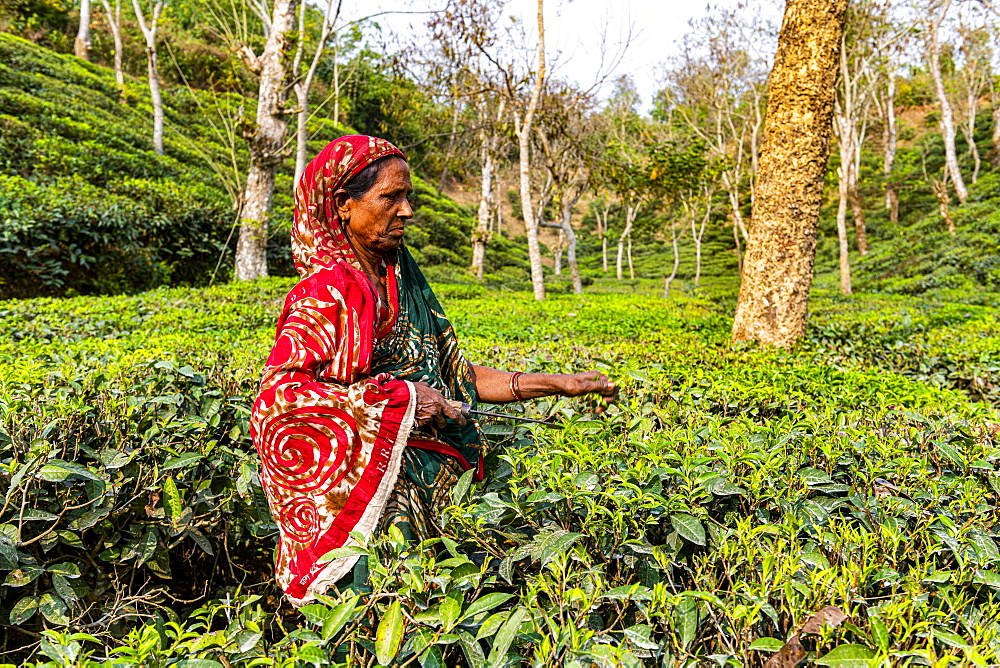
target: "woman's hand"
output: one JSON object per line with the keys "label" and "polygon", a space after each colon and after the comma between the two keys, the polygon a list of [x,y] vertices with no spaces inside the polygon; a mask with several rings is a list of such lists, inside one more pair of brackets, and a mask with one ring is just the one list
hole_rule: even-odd
{"label": "woman's hand", "polygon": [[467,423],[465,416],[453,406],[449,402],[439,391],[422,382],[413,382],[417,395],[417,401],[415,417],[417,425],[423,426],[429,423],[439,429],[445,428],[447,424],[446,420],[449,418],[458,424],[463,426]]}
{"label": "woman's hand", "polygon": [[617,401],[619,389],[612,380],[602,373],[595,370],[573,374],[563,374],[559,376],[560,394],[565,396],[574,397],[592,393],[600,395],[605,404],[597,407],[596,412],[601,414],[607,405]]}

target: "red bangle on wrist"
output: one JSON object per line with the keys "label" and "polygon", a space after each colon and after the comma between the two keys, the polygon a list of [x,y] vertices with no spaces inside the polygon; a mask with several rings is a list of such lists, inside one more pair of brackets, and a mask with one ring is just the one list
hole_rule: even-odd
{"label": "red bangle on wrist", "polygon": [[518,381],[523,372],[514,372],[510,378],[510,390],[514,399],[518,401],[522,401],[525,399],[521,394]]}

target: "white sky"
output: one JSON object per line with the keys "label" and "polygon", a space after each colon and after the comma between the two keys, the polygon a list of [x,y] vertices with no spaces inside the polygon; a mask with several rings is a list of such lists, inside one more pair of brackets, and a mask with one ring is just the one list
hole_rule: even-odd
{"label": "white sky", "polygon": [[[705,15],[708,0],[545,0],[546,52],[557,68],[555,73],[585,87],[591,86],[601,65],[601,33],[605,33],[610,44],[622,40],[632,31],[632,39],[625,56],[613,74],[631,74],[644,100],[640,111],[647,112],[653,95],[659,87],[659,65],[678,52],[681,39],[688,29],[688,20]],[[345,18],[349,19],[382,10],[410,11],[443,7],[447,0],[354,0],[356,6],[348,8],[345,1]],[[427,16],[418,14],[385,16],[376,19],[386,28],[400,34],[421,35]],[[506,14],[521,17],[534,41],[537,0],[507,0]],[[741,2],[768,6],[770,16],[776,21],[780,19],[780,7],[772,0],[714,0],[711,5],[732,8]]]}

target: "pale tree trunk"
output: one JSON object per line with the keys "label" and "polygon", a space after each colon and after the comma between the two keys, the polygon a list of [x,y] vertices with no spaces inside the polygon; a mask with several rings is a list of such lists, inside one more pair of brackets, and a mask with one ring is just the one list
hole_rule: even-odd
{"label": "pale tree trunk", "polygon": [[879,106],[882,118],[883,175],[885,183],[885,205],[890,211],[890,220],[894,223],[898,222],[898,194],[896,184],[892,182],[892,176],[897,148],[897,121],[895,113],[895,76],[889,72],[884,99]]}
{"label": "pale tree trunk", "polygon": [[158,60],[156,42],[156,33],[160,16],[164,7],[164,0],[156,0],[151,16],[151,20],[147,23],[140,4],[140,0],[132,0],[133,6],[139,26],[145,40],[147,59],[148,81],[154,120],[153,135],[154,151],[158,154],[163,155],[164,115],[158,71]]}
{"label": "pale tree trunk", "polygon": [[81,0],[80,13],[80,20],[77,34],[74,43],[74,53],[76,57],[89,61],[89,54],[91,43],[89,35],[91,15],[91,7],[90,0]]}
{"label": "pale tree trunk", "polygon": [[994,166],[1000,166],[1000,94],[993,99],[993,104],[992,117],[993,125],[991,141],[992,145],[992,162]]}
{"label": "pale tree trunk", "polygon": [[742,282],[742,278],[744,263],[738,226],[734,221],[732,225],[734,242],[737,257],[738,267],[738,277]]}
{"label": "pale tree trunk", "polygon": [[936,96],[940,105],[941,117],[940,123],[945,147],[945,156],[946,168],[953,183],[960,203],[964,203],[968,196],[968,192],[958,165],[955,143],[955,127],[952,107],[945,89],[940,66],[940,55],[941,47],[939,37],[939,30],[952,0],[943,0],[936,15],[928,25],[927,35],[930,70],[934,85]]}
{"label": "pale tree trunk", "polygon": [[967,128],[966,130],[969,152],[972,156],[974,161],[974,169],[971,181],[975,185],[978,180],[978,176],[981,166],[981,159],[975,139],[976,119],[976,113],[978,109],[978,97],[977,92],[970,84],[967,101],[969,116],[967,120]]}
{"label": "pale tree trunk", "polygon": [[698,287],[700,282],[702,263],[702,242],[711,214],[711,193],[707,191],[706,209],[699,227],[696,223],[695,218],[691,216],[691,228],[692,238],[695,248],[695,274],[693,280],[693,286]]}
{"label": "pale tree trunk", "polygon": [[629,269],[630,280],[635,280],[635,275],[633,262],[632,247],[632,242],[631,231],[627,238],[627,257]]}
{"label": "pale tree trunk", "polygon": [[850,178],[849,173],[852,168],[853,148],[851,144],[852,136],[850,121],[846,116],[835,112],[835,125],[839,144],[840,162],[838,169],[838,205],[836,219],[838,238],[840,281],[841,290],[844,295],[852,295],[850,268],[849,247],[846,222],[847,207],[850,190]]}
{"label": "pale tree trunk", "polygon": [[478,279],[483,280],[485,251],[489,238],[489,226],[491,215],[491,203],[493,188],[492,178],[493,174],[493,159],[492,152],[484,140],[482,148],[483,157],[481,173],[481,188],[477,227],[473,235],[472,244],[473,249],[471,271]]}
{"label": "pale tree trunk", "polygon": [[673,260],[672,272],[669,276],[665,276],[663,298],[665,300],[669,299],[671,282],[675,279],[679,265],[678,236],[675,219],[671,216],[670,221],[671,243],[672,244]]}
{"label": "pale tree trunk", "polygon": [[[308,138],[307,122],[309,117],[309,95],[314,77],[323,54],[330,33],[339,16],[341,1],[337,0],[336,12],[333,16],[334,0],[328,0],[325,11],[319,39],[312,60],[306,73],[293,87],[297,97],[296,158],[293,188],[297,184],[307,164]],[[299,74],[303,57],[306,34],[305,24],[307,3],[303,1],[300,6],[300,15],[298,29],[298,41],[292,71],[295,75]]]}
{"label": "pale tree trunk", "polygon": [[497,235],[502,235],[503,227],[503,214],[502,210],[503,206],[501,196],[502,189],[500,181],[500,175],[498,172],[496,180],[495,212],[496,216],[496,226],[495,231]]}
{"label": "pale tree trunk", "polygon": [[932,191],[938,201],[940,213],[947,226],[949,234],[953,236],[957,233],[954,221],[950,213],[950,197],[947,184],[948,176],[947,171],[943,179],[930,179],[931,183]]}
{"label": "pale tree trunk", "polygon": [[623,231],[618,240],[616,264],[616,276],[618,281],[623,280],[623,259],[624,247],[626,238],[630,240],[630,236],[635,216],[635,212],[637,208],[627,203],[625,207],[626,221]]}
{"label": "pale tree trunk", "polygon": [[562,257],[565,240],[565,236],[560,225],[557,237],[556,246],[554,254],[554,260],[553,271],[554,275],[562,275]]}
{"label": "pale tree trunk", "polygon": [[124,90],[123,55],[123,46],[121,32],[121,4],[120,0],[115,0],[115,7],[113,13],[108,0],[101,0],[112,34],[114,46],[114,59],[113,64],[116,81],[120,89]]}
{"label": "pale tree trunk", "polygon": [[728,172],[723,175],[723,183],[728,192],[729,199],[733,214],[733,220],[742,235],[744,241],[748,239],[749,235],[742,213],[740,206],[739,189],[738,181],[735,175],[730,175]]}
{"label": "pale tree trunk", "polygon": [[788,0],[768,87],[768,101],[749,238],[733,328],[732,340],[756,340],[769,345],[790,346],[805,332],[809,291],[812,280],[817,228],[828,155],[837,68],[847,0]]}
{"label": "pale tree trunk", "polygon": [[276,172],[285,158],[284,145],[288,130],[285,110],[286,96],[287,58],[290,48],[295,16],[295,0],[274,0],[270,29],[261,56],[255,56],[249,48],[242,49],[242,56],[260,77],[256,124],[246,133],[251,163],[242,200],[241,225],[235,260],[235,279],[240,280],[252,280],[267,276],[266,250],[269,214],[273,195]]}
{"label": "pale tree trunk", "polygon": [[543,0],[538,0],[537,8],[538,36],[538,69],[535,79],[533,92],[527,109],[517,131],[519,142],[519,168],[521,205],[527,236],[531,278],[535,300],[543,300],[545,296],[544,276],[538,234],[539,227],[534,215],[531,196],[530,141],[535,114],[538,106],[545,75],[545,59],[543,9]]}
{"label": "pale tree trunk", "polygon": [[567,199],[564,193],[562,204],[562,233],[565,237],[567,242],[566,248],[567,264],[569,268],[574,294],[582,294],[582,283],[576,254],[577,244],[577,237],[571,222],[573,208],[579,200],[582,194],[582,190],[571,199]]}
{"label": "pale tree trunk", "polygon": [[610,207],[604,207],[603,212],[603,220],[601,217],[601,211],[598,212],[599,226],[599,231],[602,248],[602,269],[604,274],[608,274],[608,246],[607,242],[608,222],[608,218]]}

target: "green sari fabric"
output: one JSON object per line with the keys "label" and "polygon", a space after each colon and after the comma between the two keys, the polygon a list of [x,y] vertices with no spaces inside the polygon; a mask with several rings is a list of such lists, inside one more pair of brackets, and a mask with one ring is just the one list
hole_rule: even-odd
{"label": "green sari fabric", "polygon": [[[476,405],[475,387],[469,366],[459,347],[456,335],[438,300],[408,250],[403,246],[388,270],[394,272],[398,309],[392,329],[375,343],[371,375],[387,372],[397,379],[426,383],[449,399]],[[399,478],[382,520],[383,529],[394,523],[410,540],[422,540],[435,536],[434,510],[447,503],[450,489],[466,469],[480,467],[482,450],[479,430],[475,422],[470,419],[464,427],[450,421],[444,429],[423,428],[411,432]]]}

